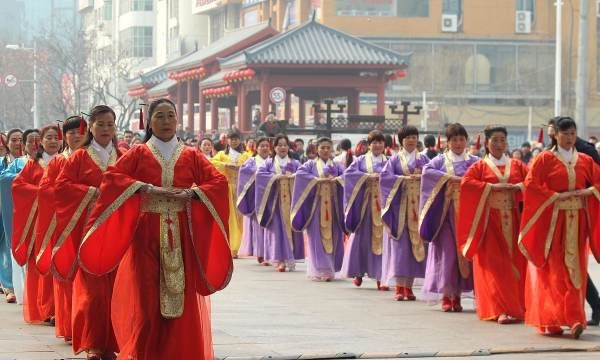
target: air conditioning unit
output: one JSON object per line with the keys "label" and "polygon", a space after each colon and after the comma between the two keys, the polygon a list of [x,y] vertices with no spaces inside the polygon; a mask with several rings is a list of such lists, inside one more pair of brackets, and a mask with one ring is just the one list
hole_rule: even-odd
{"label": "air conditioning unit", "polygon": [[442,14],[442,32],[458,32],[458,15],[456,14]]}
{"label": "air conditioning unit", "polygon": [[531,33],[532,16],[532,12],[530,11],[516,11],[516,17],[515,21],[516,23],[515,32],[519,34],[527,34]]}

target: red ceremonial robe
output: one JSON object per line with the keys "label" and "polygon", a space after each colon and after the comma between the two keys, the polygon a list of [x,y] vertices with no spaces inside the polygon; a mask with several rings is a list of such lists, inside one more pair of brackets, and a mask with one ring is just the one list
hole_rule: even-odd
{"label": "red ceremonial robe", "polygon": [[[56,196],[55,182],[59,174],[67,161],[70,152],[68,150],[54,157],[49,163],[40,182],[38,198],[41,205],[38,210],[36,232],[36,238],[41,240],[41,246],[36,258],[36,268],[41,274],[46,275],[50,273],[51,257],[52,251],[56,238],[56,223],[57,225],[55,196]],[[55,310],[55,333],[57,337],[62,337],[66,341],[70,341],[72,337],[71,318],[72,296],[72,282],[55,277],[53,281],[54,300]]]}
{"label": "red ceremonial robe", "polygon": [[459,248],[465,257],[473,261],[474,284],[477,316],[483,320],[495,320],[503,314],[519,319],[524,319],[525,312],[524,299],[524,290],[527,261],[518,248],[518,233],[520,221],[519,203],[523,200],[521,193],[513,191],[492,191],[492,184],[505,183],[522,185],[528,171],[526,165],[520,161],[509,159],[508,165],[496,166],[488,156],[471,166],[464,175],[461,184],[459,212],[461,220],[457,226],[457,239]]}
{"label": "red ceremonial robe", "polygon": [[[118,266],[112,302],[112,320],[120,351],[118,359],[152,360],[157,359],[209,359],[213,358],[209,313],[206,296],[225,287],[228,283],[232,272],[232,259],[227,239],[228,209],[228,180],[215,169],[197,149],[189,148],[179,141],[171,159],[166,161],[150,139],[148,143],[134,147],[106,172],[100,190],[100,196],[88,223],[89,229],[81,245],[79,255],[80,265],[92,274],[105,274]],[[184,201],[157,195],[137,193],[144,184],[173,188],[192,188],[198,199]]]}
{"label": "red ceremonial robe", "polygon": [[[587,275],[588,241],[596,260],[600,261],[600,216],[598,209],[600,197],[600,168],[589,156],[575,151],[572,160],[568,163],[557,151],[544,151],[536,158],[524,184],[524,204],[519,237],[519,246],[527,258],[534,266],[529,265],[525,290],[526,312],[525,322],[539,328],[561,326],[572,326],[579,322],[585,327],[586,321],[584,306]],[[593,191],[593,195],[583,198],[572,198],[568,200],[558,200],[558,193],[588,188]]]}
{"label": "red ceremonial robe", "polygon": [[[76,150],[69,158],[56,182],[56,192],[61,195],[56,198],[57,233],[52,256],[52,272],[59,278],[73,281],[72,325],[73,333],[72,345],[75,354],[85,351],[102,352],[117,352],[118,349],[111,323],[110,308],[115,272],[98,277],[91,275],[77,268],[77,251],[84,233],[84,227],[89,215],[88,210],[93,206],[102,178],[105,168],[93,146]],[[120,153],[114,148],[108,163],[113,165]],[[107,242],[112,237],[106,237]]]}
{"label": "red ceremonial robe", "polygon": [[12,249],[15,260],[21,266],[27,265],[23,304],[23,312],[25,321],[31,323],[40,323],[49,320],[54,314],[53,280],[51,275],[43,275],[36,269],[36,255],[41,247],[41,239],[36,236],[36,225],[39,200],[39,184],[44,173],[44,169],[47,165],[43,159],[35,160],[29,159],[21,172],[14,178],[12,190],[14,208],[13,223]]}

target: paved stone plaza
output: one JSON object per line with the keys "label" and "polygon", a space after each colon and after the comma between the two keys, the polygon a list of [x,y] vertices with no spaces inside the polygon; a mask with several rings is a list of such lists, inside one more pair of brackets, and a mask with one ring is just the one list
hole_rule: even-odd
{"label": "paved stone plaza", "polygon": [[[236,269],[231,284],[226,290],[212,297],[212,315],[216,357],[262,357],[268,355],[290,359],[333,356],[345,353],[372,359],[406,356],[419,357],[433,357],[477,355],[505,354],[484,357],[492,359],[596,359],[600,357],[600,327],[588,328],[578,342],[567,337],[551,338],[537,335],[534,329],[520,324],[500,326],[494,323],[478,321],[473,311],[473,301],[465,300],[465,313],[442,313],[437,305],[431,306],[419,301],[411,303],[393,302],[391,292],[377,292],[373,281],[365,281],[362,288],[357,289],[348,281],[336,281],[332,283],[320,283],[308,281],[305,276],[305,265],[301,263],[293,273],[276,273],[272,267],[258,266],[254,259],[240,259],[235,261]],[[54,329],[46,326],[31,326],[23,324],[19,306],[2,303],[0,309],[0,360],[74,359],[69,347],[54,337]],[[590,268],[593,278],[600,284],[600,266],[594,263]],[[577,349],[592,351],[587,353],[558,352]]]}

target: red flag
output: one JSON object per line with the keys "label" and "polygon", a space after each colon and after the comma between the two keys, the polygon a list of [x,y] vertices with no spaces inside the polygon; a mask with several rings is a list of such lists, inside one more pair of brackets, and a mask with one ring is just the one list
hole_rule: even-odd
{"label": "red flag", "polygon": [[58,141],[63,141],[62,131],[61,128],[60,123],[57,119],[56,131],[57,129],[57,135]]}
{"label": "red flag", "polygon": [[140,106],[139,123],[139,130],[144,130],[145,128],[143,112],[143,106]]}
{"label": "red flag", "polygon": [[81,115],[79,121],[80,119],[79,126],[79,134],[81,135],[85,135],[86,125],[87,125],[85,119],[84,120],[83,115]]}
{"label": "red flag", "polygon": [[537,141],[543,145],[544,143],[544,129],[545,128],[541,127],[538,134],[538,139]]}
{"label": "red flag", "polygon": [[480,150],[481,148],[481,134],[478,134],[477,136],[476,143],[475,145],[477,150]]}
{"label": "red flag", "polygon": [[438,150],[441,150],[441,137],[442,136],[438,135],[437,140],[437,144],[436,146]]}

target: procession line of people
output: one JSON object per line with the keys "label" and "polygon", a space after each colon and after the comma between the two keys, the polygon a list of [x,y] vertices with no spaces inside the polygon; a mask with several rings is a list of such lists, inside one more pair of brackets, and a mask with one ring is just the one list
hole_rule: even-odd
{"label": "procession line of people", "polygon": [[[501,126],[489,126],[484,131],[485,156],[481,158],[468,153],[468,131],[457,122],[446,127],[447,150],[430,159],[416,150],[419,134],[414,126],[404,126],[398,133],[399,151],[387,158],[384,134],[377,130],[371,131],[367,139],[368,152],[355,158],[348,164],[335,161],[332,154],[333,142],[326,137],[316,140],[317,156],[300,165],[288,155],[289,141],[285,135],[257,140],[258,147],[242,165],[232,161],[229,167],[239,169],[237,177],[227,176],[237,190],[233,200],[245,223],[239,255],[256,257],[262,265],[274,264],[278,271],[293,270],[295,261],[306,257],[308,278],[317,281],[331,281],[336,278],[350,278],[355,286],[362,286],[365,275],[375,281],[379,290],[395,289],[394,300],[413,301],[417,298],[413,290],[415,279],[422,279],[422,297],[429,301],[440,301],[443,312],[462,312],[461,295],[473,292],[478,318],[505,324],[525,322],[544,334],[555,335],[569,328],[573,337],[578,338],[586,325],[584,307],[588,248],[600,259],[600,239],[598,231],[600,188],[599,165],[574,148],[576,125],[570,117],[557,120],[553,148],[543,152],[529,168],[522,161],[508,157],[507,129]],[[550,307],[544,301],[549,298],[555,299]],[[232,253],[237,256],[237,249],[232,246]]]}

